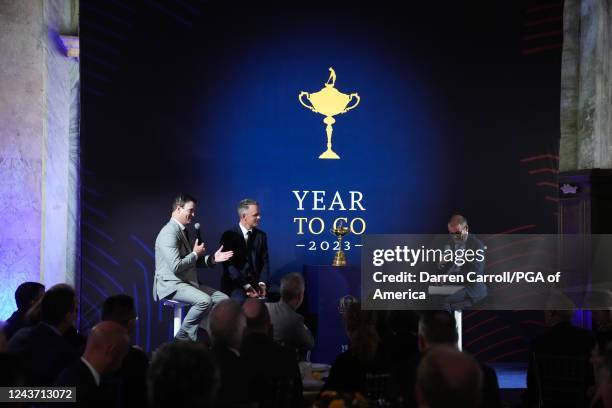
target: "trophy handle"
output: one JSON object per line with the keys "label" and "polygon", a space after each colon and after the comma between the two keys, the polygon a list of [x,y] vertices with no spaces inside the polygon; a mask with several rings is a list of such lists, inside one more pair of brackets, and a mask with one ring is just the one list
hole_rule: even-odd
{"label": "trophy handle", "polygon": [[315,109],[315,108],[311,106],[304,103],[302,99],[303,96],[307,96],[306,97],[309,101],[309,96],[310,96],[308,92],[303,91],[299,94],[298,98],[301,104],[305,107],[316,113],[318,113]]}
{"label": "trophy handle", "polygon": [[351,106],[347,106],[342,113],[345,113],[352,109],[354,109],[359,104],[360,100],[360,98],[358,94],[356,93],[352,93],[354,94],[350,94],[349,101],[350,102],[353,98],[354,97],[356,98],[356,102]]}

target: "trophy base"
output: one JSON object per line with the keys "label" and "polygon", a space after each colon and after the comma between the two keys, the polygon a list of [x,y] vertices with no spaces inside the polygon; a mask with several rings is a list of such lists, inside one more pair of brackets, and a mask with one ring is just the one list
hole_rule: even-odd
{"label": "trophy base", "polygon": [[319,156],[319,159],[340,159],[340,158],[333,150],[329,149],[328,149]]}
{"label": "trophy base", "polygon": [[347,265],[346,257],[343,251],[337,251],[335,255],[332,264],[332,266],[339,267],[343,267]]}

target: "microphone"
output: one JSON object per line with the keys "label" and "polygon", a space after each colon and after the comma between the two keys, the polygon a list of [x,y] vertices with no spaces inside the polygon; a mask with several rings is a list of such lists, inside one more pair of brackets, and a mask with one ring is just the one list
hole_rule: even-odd
{"label": "microphone", "polygon": [[199,243],[201,244],[202,242],[200,227],[200,223],[196,223],[195,222],[194,227],[196,233],[196,237]]}
{"label": "microphone", "polygon": [[[439,270],[443,269],[446,264],[443,259],[440,259],[440,261],[438,264],[438,268]],[[447,252],[447,251],[451,250],[451,246],[449,244],[445,244],[447,245],[444,245],[444,251],[443,257]]]}

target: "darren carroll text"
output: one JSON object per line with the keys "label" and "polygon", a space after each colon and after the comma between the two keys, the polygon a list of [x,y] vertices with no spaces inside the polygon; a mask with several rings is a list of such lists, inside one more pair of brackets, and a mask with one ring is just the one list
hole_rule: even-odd
{"label": "darren carroll text", "polygon": [[469,272],[462,274],[435,274],[422,271],[417,274],[408,272],[401,272],[398,274],[386,274],[382,272],[375,272],[372,276],[373,281],[377,283],[450,283],[454,284],[473,283],[518,283],[522,282],[533,283],[543,282],[554,283],[558,283],[561,276],[561,272],[557,272],[553,274],[545,274],[541,272],[525,271],[506,271],[495,274],[478,274],[475,272]]}

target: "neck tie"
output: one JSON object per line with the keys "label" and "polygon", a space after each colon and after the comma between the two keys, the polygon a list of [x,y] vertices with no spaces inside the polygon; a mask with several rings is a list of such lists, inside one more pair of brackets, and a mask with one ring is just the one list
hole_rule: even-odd
{"label": "neck tie", "polygon": [[252,243],[252,231],[248,230],[250,231],[247,231],[247,248],[250,252],[251,249]]}
{"label": "neck tie", "polygon": [[183,233],[184,233],[187,240],[187,242],[191,243],[190,242],[190,238],[189,237],[188,230],[185,226],[185,230],[184,228]]}

